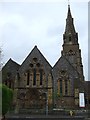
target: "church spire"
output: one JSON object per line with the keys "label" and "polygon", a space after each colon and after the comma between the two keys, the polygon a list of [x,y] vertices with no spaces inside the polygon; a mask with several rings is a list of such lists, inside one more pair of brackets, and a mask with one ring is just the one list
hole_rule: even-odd
{"label": "church spire", "polygon": [[69,0],[68,1],[68,16],[66,17],[71,17],[72,18],[70,7],[70,5]]}
{"label": "church spire", "polygon": [[67,15],[66,22],[65,32],[63,36],[64,41],[64,45],[66,42],[66,44],[70,43],[74,44],[78,44],[78,34],[76,33],[74,25],[72,16],[70,8],[70,4],[68,2],[68,11]]}
{"label": "church spire", "polygon": [[72,15],[71,16],[70,4],[68,4],[68,11],[67,15],[66,24],[65,32],[68,33],[75,33],[75,27],[74,27]]}
{"label": "church spire", "polygon": [[77,70],[80,74],[81,75],[81,79],[84,79],[83,74],[83,68],[82,64],[81,51],[79,48],[78,38],[78,34],[75,30],[75,29],[72,16],[70,8],[70,4],[68,4],[68,11],[66,20],[66,24],[65,31],[63,35],[63,49],[61,53],[63,57],[64,55],[70,63],[76,68],[74,69],[78,69]]}

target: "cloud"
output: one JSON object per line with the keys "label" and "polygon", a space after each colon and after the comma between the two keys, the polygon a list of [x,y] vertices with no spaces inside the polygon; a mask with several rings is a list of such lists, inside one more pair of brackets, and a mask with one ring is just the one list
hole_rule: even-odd
{"label": "cloud", "polygon": [[[0,3],[0,40],[2,41],[3,47],[4,56],[3,61],[6,62],[10,57],[14,59],[17,62],[21,64],[26,57],[35,45],[37,45],[40,50],[44,55],[50,63],[53,66],[60,56],[63,42],[63,34],[65,29],[67,13],[67,5],[66,1],[65,3],[41,3],[30,3],[24,2],[18,3],[9,2],[11,3]],[[86,45],[87,37],[87,3],[71,3],[71,12],[73,16],[74,20],[75,27],[77,32],[79,32],[79,39],[80,47],[82,50],[82,54],[85,72],[85,76],[87,80],[87,67],[86,69],[87,63],[87,50],[84,48],[87,48],[87,43]]]}

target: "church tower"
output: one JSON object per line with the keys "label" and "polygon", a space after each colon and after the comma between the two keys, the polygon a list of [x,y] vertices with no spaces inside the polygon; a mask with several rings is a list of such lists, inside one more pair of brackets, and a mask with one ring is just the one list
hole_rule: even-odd
{"label": "church tower", "polygon": [[68,11],[67,15],[66,24],[65,31],[63,35],[63,49],[61,53],[63,57],[64,55],[66,58],[78,72],[80,75],[81,80],[84,80],[83,72],[83,68],[81,54],[81,50],[79,48],[78,38],[78,34],[75,29],[72,16],[71,14],[70,5],[68,5]]}

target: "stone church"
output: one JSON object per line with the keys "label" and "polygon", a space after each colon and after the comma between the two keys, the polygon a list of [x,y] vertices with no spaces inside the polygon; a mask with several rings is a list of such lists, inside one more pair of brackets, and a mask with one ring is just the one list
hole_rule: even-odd
{"label": "stone church", "polygon": [[71,14],[70,5],[68,5],[68,11],[66,20],[66,24],[65,31],[63,35],[63,46],[62,44],[63,49],[61,52],[61,56],[54,66],[52,67],[38,48],[37,46],[34,47],[30,53],[22,63],[21,65],[18,64],[10,58],[9,60],[2,69],[2,73],[3,83],[14,90],[14,94],[13,103],[16,111],[19,112],[22,110],[27,109],[25,110],[34,109],[45,109],[45,107],[48,107],[48,109],[57,108],[57,109],[64,108],[79,108],[79,93],[84,93],[85,97],[85,107],[87,108],[90,104],[90,93],[88,87],[90,83],[89,81],[85,81],[85,79],[83,73],[83,68],[81,55],[81,51],[79,47],[78,38],[78,34],[75,29],[73,19]]}

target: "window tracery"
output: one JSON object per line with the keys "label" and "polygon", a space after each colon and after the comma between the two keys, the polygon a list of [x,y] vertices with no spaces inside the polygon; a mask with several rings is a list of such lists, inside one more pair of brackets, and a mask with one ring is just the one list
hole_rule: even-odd
{"label": "window tracery", "polygon": [[[29,70],[27,70],[27,85],[30,85],[30,87],[32,82],[32,86],[35,86],[33,87],[37,86],[38,86],[38,87],[43,85],[43,81],[45,77],[43,76],[45,76],[43,68],[43,66],[40,62],[40,60],[38,60],[35,56],[30,62],[29,66]],[[31,81],[31,82],[30,83],[30,81]]]}
{"label": "window tracery", "polygon": [[67,71],[63,70],[61,70],[60,73],[60,78],[58,80],[58,95],[62,96],[66,96],[70,95],[70,87],[69,89],[70,85],[70,82]]}

